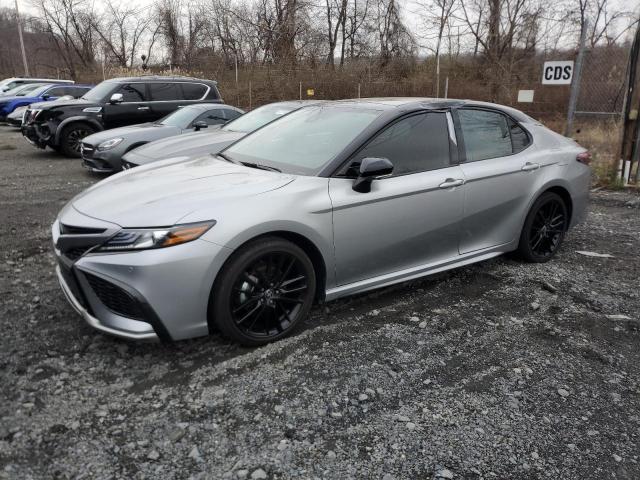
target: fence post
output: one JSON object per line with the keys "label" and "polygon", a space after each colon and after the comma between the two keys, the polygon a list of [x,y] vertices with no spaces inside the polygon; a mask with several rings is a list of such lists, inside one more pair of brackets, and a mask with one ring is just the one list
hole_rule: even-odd
{"label": "fence post", "polygon": [[251,110],[252,106],[252,84],[250,79],[249,84],[249,111]]}
{"label": "fence post", "polygon": [[302,82],[299,82],[299,99],[302,100]]}
{"label": "fence post", "polygon": [[361,97],[361,85],[362,84],[358,83],[358,99],[362,98]]}
{"label": "fence post", "polygon": [[565,136],[569,137],[573,128],[574,117],[580,89],[582,65],[584,56],[586,39],[586,35],[588,28],[588,21],[585,19],[580,37],[580,43],[574,71],[574,74],[571,86],[569,105],[565,132]]}
{"label": "fence post", "polygon": [[445,79],[445,86],[444,95],[444,99],[448,99],[448,82],[449,84],[448,75]]}

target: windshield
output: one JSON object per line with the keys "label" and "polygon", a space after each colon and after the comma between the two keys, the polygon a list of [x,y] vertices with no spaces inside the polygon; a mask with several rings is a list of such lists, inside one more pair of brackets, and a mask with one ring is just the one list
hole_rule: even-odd
{"label": "windshield", "polygon": [[100,102],[104,100],[111,92],[115,88],[117,84],[112,82],[106,81],[102,82],[93,88],[80,98],[94,102]]}
{"label": "windshield", "polygon": [[199,108],[189,107],[184,107],[177,110],[166,116],[157,122],[158,124],[177,127],[182,129],[186,129],[190,124],[203,110]]}
{"label": "windshield", "polygon": [[42,86],[42,84],[36,84],[21,85],[9,91],[5,92],[5,95],[10,96],[24,96]]}
{"label": "windshield", "polygon": [[234,144],[222,153],[233,161],[252,163],[276,168],[284,172],[305,175],[315,175],[381,114],[380,110],[324,105],[303,108],[288,115],[279,120],[268,125]]}
{"label": "windshield", "polygon": [[278,118],[296,109],[300,108],[301,105],[293,104],[287,105],[268,105],[260,107],[239,117],[235,120],[222,127],[222,130],[245,133],[249,133]]}

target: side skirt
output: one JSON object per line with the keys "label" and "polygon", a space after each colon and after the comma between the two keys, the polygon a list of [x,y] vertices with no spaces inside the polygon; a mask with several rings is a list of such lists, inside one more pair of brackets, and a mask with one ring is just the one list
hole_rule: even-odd
{"label": "side skirt", "polygon": [[386,274],[349,284],[338,286],[327,290],[325,301],[327,302],[351,295],[411,280],[475,263],[499,256],[513,249],[512,243],[473,252],[441,262],[422,265],[399,271]]}

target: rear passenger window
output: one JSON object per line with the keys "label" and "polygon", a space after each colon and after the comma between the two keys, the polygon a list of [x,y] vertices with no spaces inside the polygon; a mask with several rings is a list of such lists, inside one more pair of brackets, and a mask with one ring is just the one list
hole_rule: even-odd
{"label": "rear passenger window", "polygon": [[45,94],[51,97],[57,97],[65,95],[65,92],[66,88],[64,87],[55,87],[46,91]]}
{"label": "rear passenger window", "polygon": [[531,143],[525,130],[510,118],[500,113],[482,110],[462,109],[458,111],[465,146],[467,161],[476,161],[506,156],[522,151]]}
{"label": "rear passenger window", "polygon": [[394,164],[393,174],[394,176],[438,169],[450,166],[448,126],[445,114],[432,112],[408,117],[394,123],[377,136],[362,150],[357,154],[354,160],[361,160],[368,157],[379,157],[388,159]]}
{"label": "rear passenger window", "polygon": [[123,95],[123,102],[138,102],[145,101],[145,85],[138,83],[136,84],[126,84],[121,86],[115,93],[119,93]]}
{"label": "rear passenger window", "polygon": [[176,101],[182,99],[182,93],[177,83],[150,83],[151,101]]}
{"label": "rear passenger window", "polygon": [[199,100],[204,97],[207,88],[204,84],[186,83],[182,83],[181,86],[183,94],[183,98],[186,100]]}
{"label": "rear passenger window", "polygon": [[458,111],[460,120],[466,153],[467,161],[476,161],[505,156],[512,154],[512,147],[508,122],[507,117],[499,113],[480,110],[462,109]]}

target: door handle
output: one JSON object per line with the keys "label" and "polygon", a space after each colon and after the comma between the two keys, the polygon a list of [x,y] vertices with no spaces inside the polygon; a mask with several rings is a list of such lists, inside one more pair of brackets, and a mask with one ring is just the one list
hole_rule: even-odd
{"label": "door handle", "polygon": [[462,179],[459,179],[447,178],[444,182],[439,185],[439,188],[443,189],[455,187],[463,185],[466,181]]}
{"label": "door handle", "polygon": [[140,106],[139,105],[138,110],[149,110],[149,107],[147,106]]}
{"label": "door handle", "polygon": [[538,163],[534,163],[526,162],[524,166],[520,169],[523,171],[532,171],[537,170],[540,168],[540,164]]}

